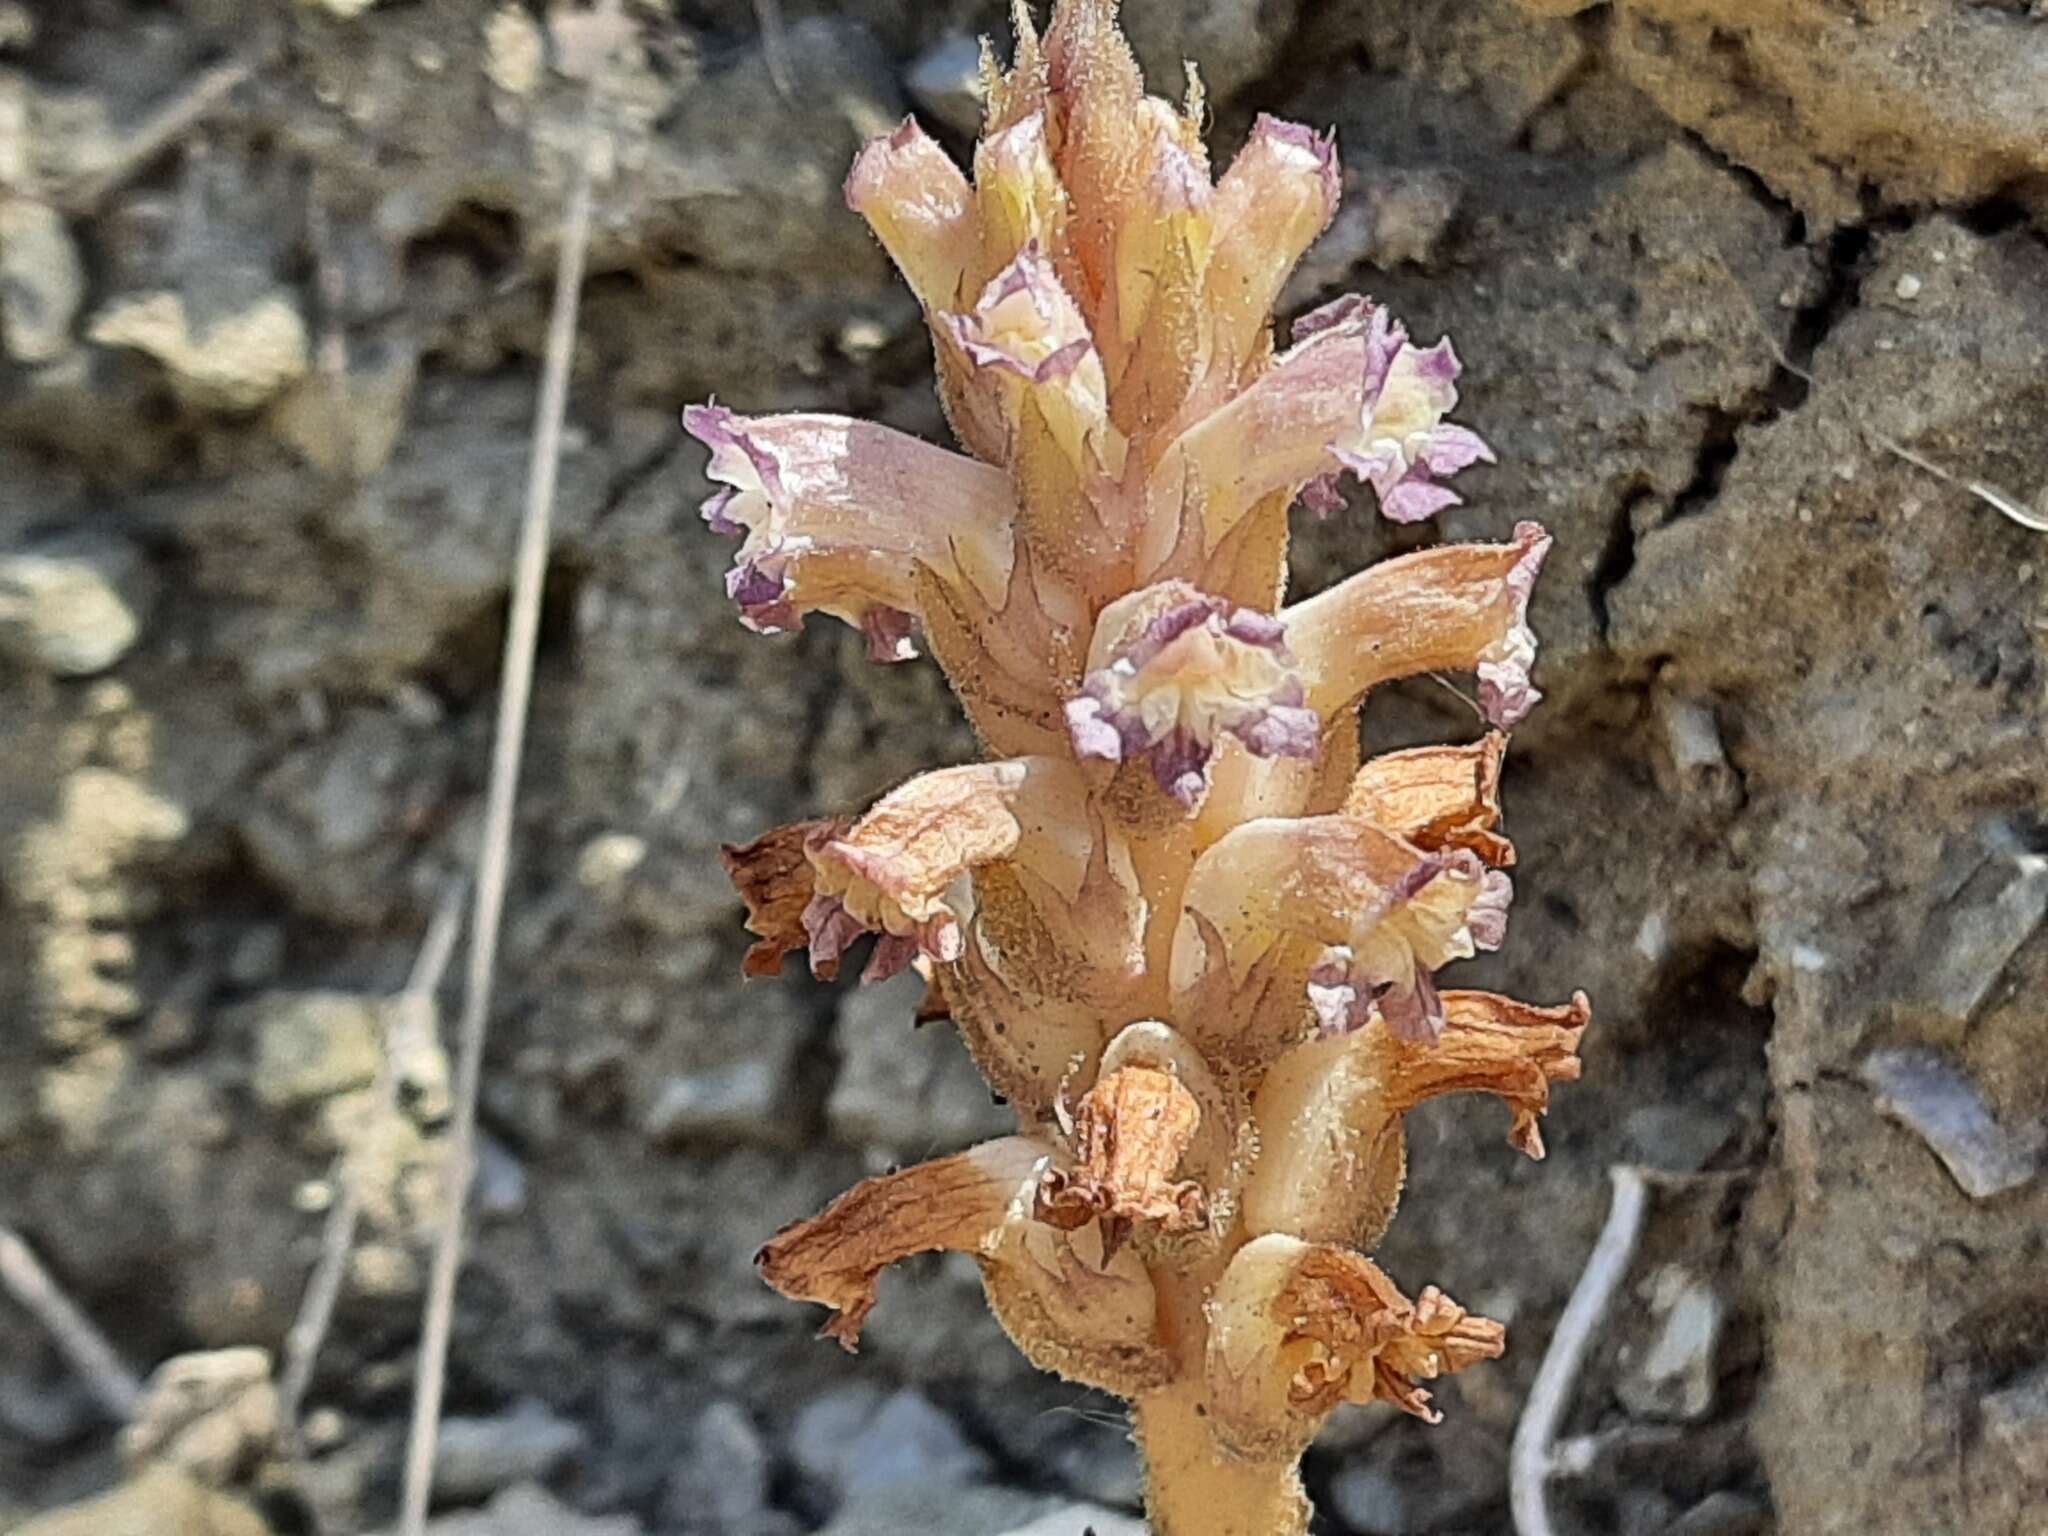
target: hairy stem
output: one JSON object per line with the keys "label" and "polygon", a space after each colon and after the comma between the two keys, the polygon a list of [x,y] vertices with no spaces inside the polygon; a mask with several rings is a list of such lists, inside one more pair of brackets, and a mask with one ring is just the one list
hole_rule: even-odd
{"label": "hairy stem", "polygon": [[1132,1405],[1134,1432],[1146,1465],[1146,1510],[1157,1536],[1305,1536],[1311,1510],[1292,1460],[1254,1461],[1234,1455],[1217,1442],[1209,1426],[1201,1377],[1196,1372],[1163,1389],[1137,1398]]}
{"label": "hairy stem", "polygon": [[1233,1232],[1215,1261],[1196,1270],[1177,1272],[1156,1268],[1152,1272],[1159,1297],[1162,1331],[1171,1342],[1181,1367],[1172,1384],[1132,1399],[1133,1433],[1145,1465],[1146,1511],[1155,1536],[1306,1536],[1311,1510],[1292,1458],[1253,1461],[1224,1447],[1214,1434],[1205,1366],[1208,1326],[1204,1303],[1231,1255],[1241,1243],[1241,1232]]}

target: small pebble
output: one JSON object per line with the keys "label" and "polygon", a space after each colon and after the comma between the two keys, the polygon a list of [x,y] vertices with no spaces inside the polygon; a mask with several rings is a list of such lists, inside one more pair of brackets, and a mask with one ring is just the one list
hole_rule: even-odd
{"label": "small pebble", "polygon": [[1919,295],[1924,286],[1923,280],[1916,274],[1907,273],[1900,276],[1895,285],[1895,295],[1902,301],[1911,301]]}
{"label": "small pebble", "polygon": [[2041,1159],[2040,1135],[2025,1136],[2011,1133],[1997,1122],[1969,1077],[1940,1053],[1924,1048],[1876,1050],[1864,1063],[1860,1073],[1874,1092],[1877,1111],[1914,1132],[1931,1148],[1966,1194],[1980,1201],[2018,1187],[2034,1177]]}

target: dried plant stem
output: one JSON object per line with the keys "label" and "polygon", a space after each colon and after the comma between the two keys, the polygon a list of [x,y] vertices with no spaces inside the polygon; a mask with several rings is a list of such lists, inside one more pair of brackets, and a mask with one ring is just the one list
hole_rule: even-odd
{"label": "dried plant stem", "polygon": [[754,7],[761,36],[762,53],[773,86],[784,103],[794,101],[794,84],[787,46],[787,37],[779,0],[754,0]]}
{"label": "dried plant stem", "polygon": [[1609,1170],[1614,1189],[1608,1218],[1553,1335],[1514,1436],[1510,1456],[1510,1508],[1519,1536],[1556,1536],[1547,1503],[1548,1482],[1558,1469],[1556,1440],[1588,1349],[1633,1261],[1648,1208],[1650,1182],[1640,1169],[1618,1164]]}
{"label": "dried plant stem", "polygon": [[[310,1275],[297,1317],[285,1338],[279,1389],[279,1421],[288,1440],[297,1447],[302,1405],[343,1284],[362,1209],[362,1184],[345,1151],[336,1157],[331,1182],[337,1192],[323,1229],[320,1255]],[[373,1090],[373,1123],[395,1112],[403,1037],[409,1023],[423,1014],[446,972],[459,927],[465,882],[451,882],[431,920],[405,986],[388,1008],[384,1054]]]}
{"label": "dried plant stem", "polygon": [[67,1297],[19,1234],[9,1227],[0,1226],[0,1285],[40,1322],[106,1413],[121,1423],[133,1418],[141,1397],[141,1386],[89,1318]]}
{"label": "dried plant stem", "polygon": [[[422,1536],[426,1522],[464,1230],[465,1208],[475,1169],[476,1110],[498,935],[509,869],[514,811],[533,674],[554,497],[591,216],[599,74],[592,72],[568,203],[565,209],[505,647],[459,1032],[446,1200],[429,1278],[404,1471],[400,1536]],[[616,16],[617,0],[606,0],[601,12]]]}
{"label": "dried plant stem", "polygon": [[111,194],[137,174],[169,146],[214,112],[238,87],[253,76],[258,59],[244,56],[231,58],[203,72],[192,84],[152,115],[120,143],[117,153],[107,164],[51,189],[52,202],[63,211],[76,216],[91,213]]}

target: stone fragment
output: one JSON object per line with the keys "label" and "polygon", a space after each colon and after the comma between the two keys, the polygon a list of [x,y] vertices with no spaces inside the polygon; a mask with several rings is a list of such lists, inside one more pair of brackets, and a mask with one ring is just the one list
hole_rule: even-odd
{"label": "stone fragment", "polygon": [[677,1528],[708,1531],[717,1536],[736,1536],[771,1524],[775,1516],[769,1508],[772,1463],[769,1451],[744,1409],[730,1402],[718,1402],[703,1411],[693,1427],[687,1451],[671,1473],[664,1491],[665,1520]]}
{"label": "stone fragment", "polygon": [[910,1157],[950,1152],[1006,1131],[1014,1118],[991,1100],[981,1076],[952,1028],[918,1028],[912,1023],[925,983],[908,970],[887,982],[846,991],[840,999],[836,1029],[840,1068],[827,1102],[825,1115],[836,1138],[851,1145]]}
{"label": "stone fragment", "polygon": [[954,1422],[914,1389],[904,1388],[886,1397],[872,1384],[859,1383],[814,1397],[798,1414],[791,1432],[791,1451],[799,1465],[809,1475],[850,1500],[899,1487],[929,1488],[976,1482],[990,1471],[988,1457],[969,1443]]}
{"label": "stone fragment", "polygon": [[2048,1365],[2034,1370],[2015,1383],[1985,1397],[1980,1406],[1986,1439],[2003,1449],[2018,1466],[2023,1476],[2036,1484],[2048,1486]]}
{"label": "stone fragment", "polygon": [[1183,63],[1194,61],[1212,103],[1224,102],[1264,73],[1291,32],[1297,7],[1294,0],[1132,0],[1123,7],[1122,21],[1154,92],[1176,98],[1183,89]]}
{"label": "stone fragment", "polygon": [[[44,1450],[57,1449],[83,1438],[101,1423],[104,1411],[78,1376],[68,1371],[52,1379],[22,1371],[9,1371],[0,1375],[0,1431],[29,1446]],[[0,1529],[8,1529],[6,1504],[0,1501]]]}
{"label": "stone fragment", "polygon": [[1098,1536],[1144,1536],[1143,1524],[1096,1505],[1074,1504],[1010,1488],[987,1486],[906,1485],[848,1501],[820,1536],[903,1536],[907,1532],[929,1532],[946,1536],[1085,1536],[1091,1529]]}
{"label": "stone fragment", "polygon": [[314,6],[344,20],[353,19],[363,14],[377,4],[379,0],[303,0],[303,2]]}
{"label": "stone fragment", "polygon": [[545,60],[545,39],[539,27],[523,7],[516,4],[505,4],[493,13],[485,24],[485,72],[492,84],[512,95],[523,96],[530,94],[540,83]]}
{"label": "stone fragment", "polygon": [[271,1356],[266,1349],[243,1347],[177,1356],[163,1363],[151,1376],[135,1419],[121,1431],[119,1443],[123,1461],[133,1469],[159,1463],[176,1467],[200,1483],[214,1487],[227,1487],[271,1446],[277,1431],[277,1395],[271,1379]]}
{"label": "stone fragment", "polygon": [[980,44],[976,38],[960,32],[948,32],[930,45],[910,66],[904,82],[923,113],[962,134],[972,135],[979,130],[985,99],[980,67]]}
{"label": "stone fragment", "polygon": [[609,832],[594,836],[579,852],[575,869],[579,883],[594,891],[603,891],[615,888],[643,863],[649,851],[645,839],[629,833]]}
{"label": "stone fragment", "polygon": [[1650,1314],[1659,1324],[1649,1344],[1628,1365],[1617,1383],[1617,1394],[1632,1413],[1647,1419],[1692,1422],[1705,1418],[1713,1407],[1717,1376],[1716,1361],[1726,1308],[1708,1281],[1672,1265],[1656,1273],[1650,1284]]}
{"label": "stone fragment", "polygon": [[1724,1489],[1712,1493],[1665,1528],[1664,1536],[1767,1536],[1775,1527],[1768,1505],[1755,1497]]}
{"label": "stone fragment", "polygon": [[265,403],[308,371],[308,341],[305,323],[294,301],[281,291],[265,294],[246,307],[196,326],[180,294],[167,291],[119,298],[100,313],[87,334],[97,345],[138,349],[165,366],[180,397],[202,409],[245,413]]}
{"label": "stone fragment", "polygon": [[1967,1075],[1943,1054],[1927,1048],[1911,1047],[1874,1051],[1862,1065],[1861,1076],[1874,1092],[1877,1111],[1922,1137],[1968,1196],[1981,1201],[2019,1187],[2034,1177],[2041,1163],[2043,1137],[2041,1126],[2015,1132],[2000,1125]]}
{"label": "stone fragment", "polygon": [[544,1479],[585,1450],[588,1436],[581,1426],[556,1414],[543,1404],[527,1399],[508,1412],[490,1417],[453,1417],[443,1421],[436,1449],[434,1481],[437,1496],[452,1502],[477,1501],[510,1488]]}
{"label": "stone fragment", "polygon": [[1369,1461],[1355,1460],[1345,1463],[1330,1484],[1330,1507],[1349,1529],[1371,1536],[1400,1536],[1416,1528],[1401,1481],[1388,1468]]}
{"label": "stone fragment", "polygon": [[478,1215],[487,1220],[510,1220],[522,1214],[526,1207],[528,1183],[525,1167],[516,1155],[495,1137],[480,1132],[477,1144],[477,1169],[471,1197]]}
{"label": "stone fragment", "polygon": [[[905,114],[892,67],[867,29],[848,19],[816,16],[794,21],[785,28],[784,62],[793,91],[782,101],[765,51],[757,47],[695,85],[681,100],[671,132],[702,184],[675,204],[675,239],[683,251],[726,273],[839,271],[855,287],[879,279],[878,251],[859,220],[846,217],[842,182],[862,141],[894,128]],[[773,113],[759,110],[768,100],[777,103]]]}
{"label": "stone fragment", "polygon": [[24,664],[58,677],[85,677],[107,670],[120,660],[140,638],[151,583],[138,551],[125,542],[101,533],[80,533],[58,540],[0,554],[0,649]]}
{"label": "stone fragment", "polygon": [[409,347],[368,348],[360,345],[349,348],[345,368],[334,373],[323,369],[309,373],[279,399],[267,420],[271,430],[316,468],[330,474],[366,480],[389,462],[405,427],[417,380],[417,359]]}
{"label": "stone fragment", "polygon": [[231,1023],[252,1036],[256,1054],[250,1083],[258,1099],[271,1109],[290,1109],[368,1085],[374,1079],[381,1060],[382,1003],[378,999],[340,992],[275,992],[259,998],[233,1011]]}
{"label": "stone fragment", "polygon": [[536,1484],[527,1483],[502,1491],[483,1508],[444,1516],[428,1524],[429,1536],[641,1536],[641,1526],[629,1515],[587,1516],[570,1509]]}
{"label": "stone fragment", "polygon": [[1911,1002],[1951,1031],[1965,1027],[1987,1002],[2015,954],[2048,918],[2048,858],[2035,853],[1997,849],[1967,878],[1936,914],[1914,956]]}
{"label": "stone fragment", "polygon": [[10,1536],[270,1536],[270,1526],[244,1502],[207,1488],[173,1467],[153,1467],[103,1495],[38,1516],[13,1529]]}
{"label": "stone fragment", "polygon": [[772,1061],[753,1057],[696,1073],[670,1075],[658,1090],[642,1121],[643,1133],[656,1144],[670,1146],[698,1141],[779,1143],[786,1140],[791,1128],[780,1113],[780,1074]]}
{"label": "stone fragment", "polygon": [[1105,1536],[1147,1536],[1144,1522],[1129,1515],[1094,1505],[1072,1504],[1053,1509],[1039,1517],[1005,1532],[1003,1536]]}
{"label": "stone fragment", "polygon": [[26,197],[0,198],[0,329],[4,329],[6,353],[18,362],[34,365],[52,361],[70,348],[72,327],[86,292],[85,272],[65,219],[48,205]]}

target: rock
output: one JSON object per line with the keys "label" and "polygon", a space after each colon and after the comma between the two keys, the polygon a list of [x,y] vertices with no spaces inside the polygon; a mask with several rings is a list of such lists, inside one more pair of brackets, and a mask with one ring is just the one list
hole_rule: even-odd
{"label": "rock", "polygon": [[576,865],[577,881],[589,890],[602,891],[615,888],[643,863],[649,851],[644,838],[621,832],[609,832],[593,837],[579,852]]}
{"label": "rock", "polygon": [[1005,1532],[1002,1536],[1146,1536],[1147,1528],[1143,1520],[1096,1505],[1074,1504],[1057,1507],[1025,1524]]}
{"label": "rock", "polygon": [[1724,1489],[1712,1493],[1665,1528],[1663,1536],[1768,1536],[1775,1528],[1768,1505],[1758,1498]]}
{"label": "rock", "polygon": [[2043,1137],[2040,1126],[2025,1132],[2010,1131],[1998,1123],[1969,1077],[1943,1054],[1928,1048],[1910,1047],[1878,1050],[1865,1059],[1860,1074],[1874,1092],[1877,1111],[1919,1135],[1941,1160],[1958,1185],[1973,1199],[1983,1200],[2022,1186],[2034,1177],[2041,1163]]}
{"label": "rock", "polygon": [[981,73],[979,40],[964,33],[949,32],[933,43],[911,64],[904,81],[917,104],[929,116],[960,133],[970,136],[979,130],[985,99]]}
{"label": "rock", "polygon": [[377,4],[379,0],[303,0],[303,3],[314,5],[339,18],[346,20],[360,16]]}
{"label": "rock", "polygon": [[2034,1370],[2014,1384],[1986,1396],[1980,1405],[1986,1439],[2006,1452],[2027,1480],[2038,1485],[2048,1485],[2048,1366]]}
{"label": "rock", "polygon": [[77,535],[0,555],[0,648],[24,663],[59,677],[83,677],[104,671],[120,660],[139,639],[151,585],[146,567],[134,547],[102,533]]}
{"label": "rock", "polygon": [[454,1417],[443,1421],[435,1456],[435,1489],[437,1497],[456,1503],[478,1500],[522,1484],[546,1478],[587,1448],[587,1433],[580,1425],[556,1414],[543,1404],[527,1399],[510,1412],[486,1418]]}
{"label": "rock", "polygon": [[404,427],[417,383],[417,359],[410,346],[350,347],[345,369],[335,373],[322,369],[307,374],[277,402],[266,421],[269,428],[316,468],[328,474],[367,480],[390,461]]}
{"label": "rock", "polygon": [[[904,114],[893,71],[869,31],[852,21],[813,16],[787,26],[784,53],[793,91],[783,101],[764,52],[756,47],[729,68],[707,77],[683,97],[669,133],[702,183],[676,202],[673,238],[688,253],[725,272],[838,270],[855,289],[879,277],[875,248],[859,220],[847,218],[842,191],[846,170],[863,142],[894,127]],[[760,110],[767,100],[778,103],[773,113]]]}
{"label": "rock", "polygon": [[107,1494],[36,1517],[13,1529],[10,1536],[270,1536],[270,1527],[244,1502],[207,1488],[176,1469],[158,1466],[142,1473]]}
{"label": "rock", "polygon": [[2022,945],[2038,931],[2048,914],[2048,858],[2025,850],[1994,849],[1939,910],[1913,954],[1908,1006],[1923,1010],[1948,1031],[1959,1032],[1977,1016]]}
{"label": "rock", "polygon": [[1416,1528],[1402,1483],[1386,1467],[1370,1462],[1353,1461],[1341,1468],[1330,1483],[1331,1508],[1348,1527],[1364,1536],[1402,1536]]}
{"label": "rock", "polygon": [[23,197],[0,198],[0,329],[4,329],[6,352],[18,362],[34,365],[51,361],[70,349],[72,327],[85,294],[85,272],[64,217],[49,206]]}
{"label": "rock", "polygon": [[172,1465],[207,1486],[225,1487],[243,1473],[270,1447],[277,1433],[277,1395],[271,1380],[271,1356],[266,1349],[242,1347],[178,1356],[163,1363],[151,1376],[134,1420],[122,1430],[119,1441],[123,1461],[133,1469],[156,1464]]}
{"label": "rock", "polygon": [[256,1054],[250,1083],[258,1099],[272,1110],[290,1109],[368,1085],[374,1079],[381,1061],[382,1003],[377,999],[341,992],[278,992],[265,995],[231,1012],[231,1025],[252,1035]]}
{"label": "rock", "polygon": [[886,983],[849,990],[841,995],[835,1031],[841,1065],[827,1102],[826,1117],[835,1137],[851,1145],[909,1157],[944,1153],[1008,1131],[1014,1124],[1013,1114],[991,1101],[985,1082],[951,1026],[915,1028],[913,1014],[923,995],[923,981],[907,970]]}
{"label": "rock", "polygon": [[696,1141],[786,1143],[792,1128],[780,1112],[782,1075],[774,1062],[754,1057],[701,1072],[668,1076],[656,1093],[642,1120],[642,1132],[657,1145],[674,1146]]}
{"label": "rock", "polygon": [[284,928],[278,923],[258,922],[240,933],[230,947],[225,963],[225,978],[239,988],[256,988],[274,981],[283,970],[286,952],[287,938]]}
{"label": "rock", "polygon": [[518,1217],[526,1209],[528,1182],[525,1166],[514,1153],[495,1137],[480,1131],[477,1141],[477,1167],[471,1198],[478,1215],[487,1220],[506,1220]]}
{"label": "rock", "polygon": [[575,1512],[541,1488],[531,1483],[504,1490],[482,1509],[444,1516],[428,1524],[429,1536],[641,1536],[641,1526],[629,1515],[587,1516]]}
{"label": "rock", "polygon": [[768,1507],[772,1466],[770,1453],[744,1409],[728,1401],[712,1404],[696,1420],[685,1456],[669,1475],[663,1498],[664,1519],[672,1525],[717,1536],[745,1536],[774,1518]]}
{"label": "rock", "polygon": [[[0,1430],[29,1446],[47,1450],[73,1443],[100,1425],[103,1412],[79,1377],[69,1372],[50,1380],[22,1372],[10,1371],[0,1375]],[[0,1503],[0,1529],[7,1529],[6,1506]]]}
{"label": "rock", "polygon": [[1695,1423],[1712,1410],[1717,1375],[1716,1358],[1726,1309],[1709,1283],[1675,1266],[1666,1266],[1651,1280],[1650,1310],[1662,1324],[1639,1359],[1631,1360],[1617,1383],[1617,1394],[1632,1413],[1644,1418]]}
{"label": "rock", "polygon": [[1011,1489],[985,1486],[957,1487],[909,1485],[853,1499],[824,1529],[820,1536],[902,1536],[906,1532],[926,1531],[951,1536],[1082,1536],[1091,1529],[1099,1536],[1143,1536],[1143,1524],[1099,1506],[1068,1503]]}
{"label": "rock", "polygon": [[281,292],[265,294],[246,307],[197,326],[179,293],[167,291],[118,299],[95,318],[88,336],[98,345],[139,349],[165,366],[180,396],[198,408],[244,413],[260,406],[308,372],[308,339],[304,321],[293,299]]}
{"label": "rock", "polygon": [[485,73],[493,85],[512,95],[523,96],[531,94],[541,82],[545,60],[545,39],[539,27],[522,7],[516,4],[505,4],[493,13],[485,24]]}
{"label": "rock", "polygon": [[791,1430],[791,1451],[802,1470],[850,1500],[903,1486],[926,1489],[975,1482],[989,1471],[988,1457],[967,1442],[956,1425],[914,1389],[904,1388],[884,1398],[879,1388],[864,1382],[816,1396],[799,1412]]}
{"label": "rock", "polygon": [[1195,62],[1212,105],[1227,100],[1266,71],[1293,27],[1296,0],[1130,0],[1123,9],[1123,22],[1154,93],[1173,98],[1183,93],[1183,61]]}
{"label": "rock", "polygon": [[1633,1162],[1675,1173],[1698,1173],[1741,1127],[1739,1118],[1728,1111],[1693,1103],[1660,1103],[1644,1105],[1629,1112],[1622,1130]]}

